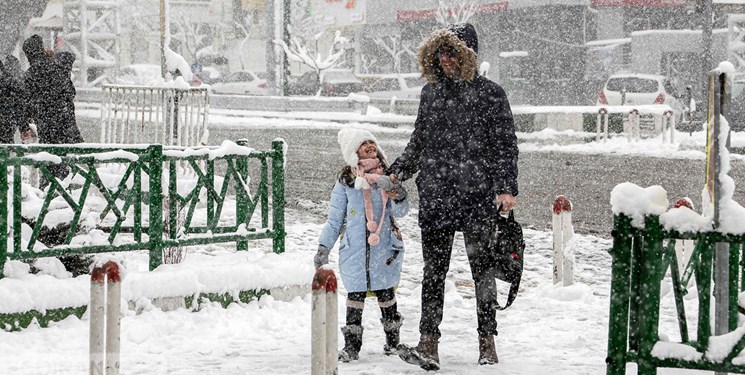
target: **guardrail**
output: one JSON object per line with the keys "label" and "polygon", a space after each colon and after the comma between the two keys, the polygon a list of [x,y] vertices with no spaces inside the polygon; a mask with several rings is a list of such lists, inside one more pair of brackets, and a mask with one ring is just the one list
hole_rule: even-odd
{"label": "guardrail", "polygon": [[[322,97],[318,96],[296,97],[257,96],[245,95],[230,95],[210,93],[206,102],[210,107],[218,109],[246,110],[251,111],[294,112],[357,112],[363,114],[367,113],[368,97],[360,95],[352,95],[345,97]],[[82,103],[105,103],[105,97],[104,88],[77,88],[76,101]],[[199,92],[203,91],[208,92],[208,87],[195,87],[190,90]],[[156,87],[130,86],[122,86],[108,85],[112,87],[136,87],[152,89]],[[130,104],[136,104],[131,99]],[[134,117],[130,116],[130,121]]]}
{"label": "guardrail", "polygon": [[[7,260],[21,260],[53,256],[141,250],[149,250],[149,269],[153,269],[162,264],[163,248],[213,243],[236,242],[238,250],[248,250],[248,240],[273,239],[273,252],[284,252],[284,141],[273,141],[271,151],[257,151],[245,146],[245,141],[235,143],[226,141],[223,146],[194,148],[156,145],[128,146],[122,145],[102,147],[81,145],[69,148],[56,145],[36,146],[0,146],[0,272]],[[50,181],[49,187],[42,191],[32,187],[23,181],[29,170],[36,170]],[[56,179],[50,171],[50,165],[65,163],[73,173],[64,180]],[[249,170],[258,172],[260,179],[254,183],[249,177]],[[40,238],[47,236],[51,231],[55,236],[53,241],[39,242]],[[25,225],[31,229],[27,236],[23,236]],[[224,171],[224,175],[218,176],[216,170]],[[255,216],[258,207],[260,214]]]}
{"label": "guardrail", "polygon": [[185,88],[167,87],[103,85],[99,99],[101,106],[101,133],[100,142],[108,144],[128,144],[159,143],[167,145],[188,146],[203,145],[207,144],[210,97],[207,89],[195,87]]}
{"label": "guardrail", "polygon": [[[607,375],[625,375],[627,362],[637,362],[639,375],[656,374],[659,367],[694,369],[724,372],[745,373],[745,364],[740,360],[745,344],[745,330],[738,328],[738,294],[745,289],[745,268],[741,260],[745,235],[726,235],[715,231],[687,233],[664,229],[657,215],[646,216],[643,228],[633,227],[629,216],[622,214],[614,216],[612,267],[607,367]],[[669,270],[678,324],[678,332],[672,334],[660,332],[661,283]],[[728,313],[728,321],[715,322],[724,326],[725,334],[713,336],[712,295],[717,286],[711,283],[714,274],[724,281],[719,289],[726,291],[722,304]],[[695,277],[698,305],[695,338],[690,337],[688,317],[683,297],[688,291],[688,284]],[[676,254],[676,243],[692,239],[696,245],[681,273]],[[713,269],[717,255],[728,259],[728,268],[719,270]]]}

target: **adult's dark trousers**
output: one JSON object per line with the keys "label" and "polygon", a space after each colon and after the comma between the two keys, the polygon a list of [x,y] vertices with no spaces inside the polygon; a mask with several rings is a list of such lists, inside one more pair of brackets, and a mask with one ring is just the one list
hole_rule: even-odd
{"label": "adult's dark trousers", "polygon": [[[438,338],[442,335],[439,329],[443,316],[445,281],[449,268],[455,229],[449,228],[422,228],[422,248],[424,264],[422,287],[422,306],[419,330],[421,334],[431,334]],[[491,225],[473,227],[463,232],[466,251],[475,285],[475,292],[477,303],[477,309],[478,333],[484,335],[497,335],[496,309],[497,305],[496,280],[493,266],[489,264],[485,253],[490,240],[494,235],[495,226]]]}

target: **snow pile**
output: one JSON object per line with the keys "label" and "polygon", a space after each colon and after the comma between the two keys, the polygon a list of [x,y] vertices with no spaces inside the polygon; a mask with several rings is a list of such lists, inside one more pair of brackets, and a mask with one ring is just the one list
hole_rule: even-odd
{"label": "snow pile", "polygon": [[[171,265],[161,265],[152,272],[145,270],[130,270],[126,268],[128,262],[118,259],[117,263],[123,264],[126,275],[122,282],[122,296],[127,301],[139,301],[143,298],[150,299],[173,297],[186,297],[197,296],[202,293],[230,294],[237,297],[239,291],[266,290],[298,286],[305,288],[312,278],[315,271],[309,254],[299,252],[279,254],[249,251],[222,254],[211,256],[207,260],[202,256],[190,256],[184,263]],[[19,261],[7,261],[5,268],[5,278],[0,279],[0,313],[19,313],[33,310],[42,311],[60,308],[86,306],[89,302],[90,276],[86,275],[72,278],[66,272],[62,274],[47,267],[47,272],[53,272],[56,276],[44,274],[29,274],[29,265]]]}

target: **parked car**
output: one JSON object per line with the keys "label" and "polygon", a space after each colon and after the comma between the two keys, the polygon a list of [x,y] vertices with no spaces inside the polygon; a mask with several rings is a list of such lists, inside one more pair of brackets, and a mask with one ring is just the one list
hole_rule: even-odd
{"label": "parked car", "polygon": [[268,95],[268,88],[267,81],[261,78],[255,73],[249,70],[240,70],[230,74],[221,82],[212,84],[212,92],[218,94],[238,94],[261,95]]}
{"label": "parked car", "polygon": [[150,85],[158,82],[162,82],[161,69],[161,65],[151,64],[132,64],[121,67],[115,80],[115,83],[125,85]]}
{"label": "parked car", "polygon": [[366,88],[364,84],[351,70],[341,69],[330,69],[322,71],[319,80],[315,72],[306,72],[298,78],[290,81],[289,91],[291,95],[315,95],[318,93],[323,96],[344,96],[362,91]]}
{"label": "parked car", "polygon": [[329,69],[321,72],[320,80],[321,86],[321,95],[326,96],[344,96],[366,90],[365,89],[365,85],[351,70],[339,69]]}
{"label": "parked car", "polygon": [[397,74],[383,75],[367,88],[367,95],[373,98],[379,98],[390,99],[394,96],[399,99],[417,99],[420,97],[422,88],[426,82],[419,73],[412,73],[408,74]]}
{"label": "parked car", "polygon": [[221,82],[223,77],[220,71],[213,67],[203,67],[201,77],[203,84],[213,85],[219,82]]}
{"label": "parked car", "polygon": [[320,86],[316,72],[307,72],[296,78],[290,78],[289,85],[289,95],[309,96],[314,95],[318,92]]}
{"label": "parked car", "polygon": [[642,105],[665,104],[671,107],[676,114],[676,122],[679,122],[685,108],[681,100],[678,99],[678,93],[670,82],[665,76],[646,74],[625,73],[611,75],[607,80],[604,86],[599,93],[596,105]]}

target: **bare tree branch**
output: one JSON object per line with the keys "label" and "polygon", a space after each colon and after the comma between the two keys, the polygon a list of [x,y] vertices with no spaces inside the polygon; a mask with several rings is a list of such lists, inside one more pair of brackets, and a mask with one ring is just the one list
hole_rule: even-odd
{"label": "bare tree branch", "polygon": [[438,8],[436,14],[437,22],[446,26],[450,24],[462,23],[466,22],[475,14],[478,9],[478,0],[438,0]]}

